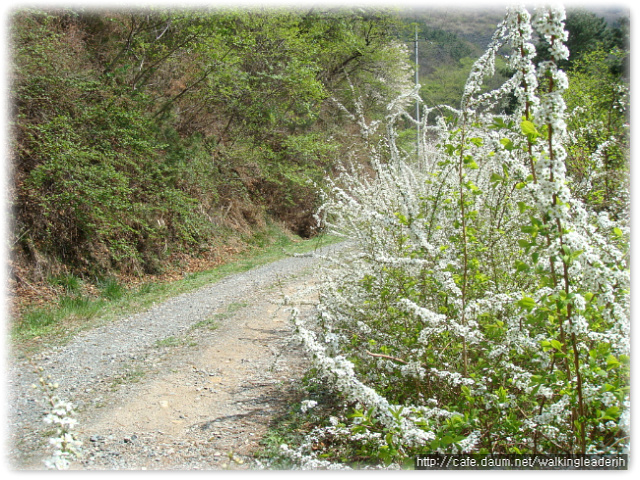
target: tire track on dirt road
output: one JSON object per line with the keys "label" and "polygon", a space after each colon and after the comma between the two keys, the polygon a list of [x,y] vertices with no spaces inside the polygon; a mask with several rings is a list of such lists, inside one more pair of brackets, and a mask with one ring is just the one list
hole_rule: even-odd
{"label": "tire track on dirt road", "polygon": [[[293,328],[283,301],[287,297],[300,301],[313,300],[312,287],[321,256],[342,246],[326,246],[313,256],[291,257],[229,277],[195,291],[172,298],[144,312],[80,333],[66,345],[39,352],[31,361],[40,366],[59,384],[57,396],[78,406],[76,434],[83,443],[84,456],[71,467],[80,469],[192,469],[247,468],[251,454],[266,431],[269,421],[286,408],[291,387],[304,371],[305,358],[293,337]],[[39,378],[25,358],[11,358],[8,367],[9,407],[9,459],[13,469],[43,469],[43,460],[50,452],[47,442],[49,427],[42,420],[46,406],[42,394],[31,386]]]}

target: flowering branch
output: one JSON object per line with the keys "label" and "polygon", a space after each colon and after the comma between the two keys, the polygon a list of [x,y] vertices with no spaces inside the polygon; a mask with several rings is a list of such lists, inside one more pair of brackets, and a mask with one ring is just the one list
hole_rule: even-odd
{"label": "flowering branch", "polygon": [[[49,442],[53,449],[53,453],[51,457],[45,461],[45,465],[51,469],[68,469],[70,465],[70,461],[78,458],[82,453],[82,442],[77,439],[72,431],[78,421],[74,417],[75,413],[73,404],[61,400],[55,393],[58,387],[58,383],[53,383],[50,376],[40,376],[39,383],[41,389],[45,395],[49,408],[48,412],[44,418],[45,423],[56,426],[56,436],[50,437]],[[44,370],[40,366],[38,370],[41,374]],[[32,387],[38,388],[37,384]]]}
{"label": "flowering branch", "polygon": [[[371,169],[364,176],[354,167],[332,182],[320,212],[328,228],[351,240],[351,248],[332,257],[323,271],[317,315],[302,319],[294,316],[301,340],[313,358],[318,374],[347,404],[333,409],[333,426],[314,431],[314,436],[333,439],[323,455],[331,458],[334,446],[359,439],[358,451],[388,465],[399,465],[415,452],[455,453],[488,450],[498,453],[617,453],[628,448],[629,423],[630,279],[628,260],[628,227],[576,199],[568,186],[566,106],[563,97],[569,79],[556,65],[566,54],[563,9],[541,8],[533,18],[523,7],[510,7],[486,54],[477,61],[467,82],[460,111],[449,110],[454,120],[438,119],[430,130],[437,142],[419,149],[423,156],[415,159],[396,146],[404,99],[389,106],[386,138],[371,147]],[[491,73],[497,51],[510,46],[509,63],[515,74],[499,89],[484,93],[483,78]],[[521,104],[512,115],[490,113],[497,100],[513,92]],[[533,27],[548,44],[551,60],[534,65]]]}

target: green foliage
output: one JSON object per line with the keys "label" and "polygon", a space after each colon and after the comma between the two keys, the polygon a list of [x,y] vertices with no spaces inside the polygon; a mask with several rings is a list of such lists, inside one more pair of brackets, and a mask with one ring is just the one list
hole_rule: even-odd
{"label": "green foliage", "polygon": [[572,54],[570,57],[570,65],[575,66],[578,61],[585,62],[585,56],[599,49],[607,51],[616,50],[623,50],[628,48],[628,38],[624,39],[629,33],[624,31],[624,23],[620,22],[616,25],[610,26],[604,18],[598,16],[594,13],[584,9],[576,8],[567,11],[566,29],[569,33],[569,37],[566,44]]}
{"label": "green foliage", "polygon": [[458,107],[463,93],[465,84],[474,61],[473,59],[467,57],[460,59],[457,68],[453,68],[451,64],[446,64],[434,69],[433,73],[427,76],[421,89],[421,96],[428,105],[449,105],[454,107]]}
{"label": "green foliage", "polygon": [[579,58],[569,72],[570,82],[566,96],[567,106],[572,113],[568,119],[568,124],[573,133],[568,152],[567,167],[574,180],[573,189],[583,200],[600,210],[605,210],[617,217],[623,214],[624,209],[623,205],[629,185],[629,165],[628,161],[630,149],[629,127],[630,103],[628,83],[617,72],[615,65],[619,65],[628,54],[619,50],[611,51],[596,47]]}
{"label": "green foliage", "polygon": [[[465,85],[475,61],[472,57],[463,57],[456,62],[443,64],[434,68],[432,72],[421,78],[421,87],[420,94],[425,103],[430,106],[445,105],[455,108],[459,108]],[[505,62],[499,59],[496,67],[498,74],[494,77],[484,87],[485,91],[488,91],[499,86],[506,78],[503,67]],[[500,111],[508,108],[504,101],[496,107]]]}
{"label": "green foliage", "polygon": [[106,299],[111,301],[118,300],[122,299],[126,293],[126,289],[123,285],[119,283],[117,279],[113,278],[108,278],[98,282],[98,286],[100,291],[100,295]]}
{"label": "green foliage", "polygon": [[[176,245],[193,246],[206,235],[205,227],[198,224],[192,212],[195,201],[173,185],[172,178],[178,173],[159,161],[160,145],[151,143],[150,125],[143,123],[138,111],[128,102],[120,106],[116,102],[86,110],[75,117],[59,116],[50,121],[33,126],[28,133],[31,158],[39,160],[37,166],[30,171],[24,182],[27,193],[26,203],[31,207],[25,214],[38,229],[31,237],[37,244],[50,246],[44,252],[80,268],[87,267],[76,262],[94,263],[98,269],[109,270],[116,265],[136,269],[140,264],[146,271],[156,271],[166,239]],[[97,245],[105,246],[106,252],[101,252]]]}
{"label": "green foliage", "polygon": [[335,167],[341,121],[328,98],[348,98],[347,79],[368,89],[370,115],[383,115],[386,99],[397,94],[406,72],[402,49],[392,35],[395,23],[387,12],[373,10],[250,10],[238,9],[180,10],[162,9],[97,11],[77,9],[50,11],[27,9],[14,12],[11,18],[15,159],[13,208],[16,232],[25,233],[15,241],[16,259],[29,263],[35,277],[43,265],[52,271],[68,270],[80,276],[157,273],[180,254],[197,255],[216,243],[223,232],[264,229],[266,217],[273,217],[304,236],[315,235],[313,214],[319,198],[315,186]]}

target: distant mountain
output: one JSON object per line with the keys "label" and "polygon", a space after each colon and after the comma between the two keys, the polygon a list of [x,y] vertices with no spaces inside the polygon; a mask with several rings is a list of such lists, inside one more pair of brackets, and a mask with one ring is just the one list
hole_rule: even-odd
{"label": "distant mountain", "polygon": [[[443,30],[454,34],[461,39],[467,41],[476,46],[482,51],[487,47],[497,26],[504,16],[507,7],[506,3],[494,3],[476,6],[467,6],[455,5],[448,7],[434,7],[428,6],[403,9],[400,14],[401,18],[406,22],[416,22],[432,29]],[[567,6],[567,12],[577,9],[588,10],[605,19],[610,26],[614,26],[621,18],[630,16],[630,11],[628,7],[620,5],[608,5],[604,4],[600,6],[586,4],[582,6]]]}
{"label": "distant mountain", "polygon": [[503,19],[506,7],[493,6],[479,7],[462,7],[458,5],[453,7],[423,7],[404,10],[401,15],[405,21],[413,21],[423,24],[430,29],[444,30],[453,33],[461,39],[471,43],[483,51],[489,43],[498,23]]}
{"label": "distant mountain", "polygon": [[604,18],[610,26],[614,26],[621,18],[630,16],[630,11],[629,7],[625,6],[590,6],[588,5],[581,8],[591,11],[600,17]]}

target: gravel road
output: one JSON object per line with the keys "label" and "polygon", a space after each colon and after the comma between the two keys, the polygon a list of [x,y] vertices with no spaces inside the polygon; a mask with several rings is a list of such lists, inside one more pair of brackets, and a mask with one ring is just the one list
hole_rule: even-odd
{"label": "gravel road", "polygon": [[[252,468],[251,454],[266,431],[267,423],[287,407],[293,385],[301,376],[305,363],[304,355],[293,338],[293,329],[284,304],[293,299],[311,310],[314,272],[321,260],[316,255],[288,258],[232,276],[198,290],[173,298],[146,311],[81,333],[66,345],[42,351],[31,359],[59,384],[58,397],[76,404],[78,425],[75,430],[83,444],[84,455],[71,468],[104,470],[127,469],[189,469]],[[44,396],[32,386],[39,378],[26,358],[9,358],[7,378],[9,394],[9,461],[13,469],[44,469],[43,460],[51,453],[47,441],[51,427],[42,421],[46,408]],[[319,252],[325,253],[341,246],[328,246]]]}

